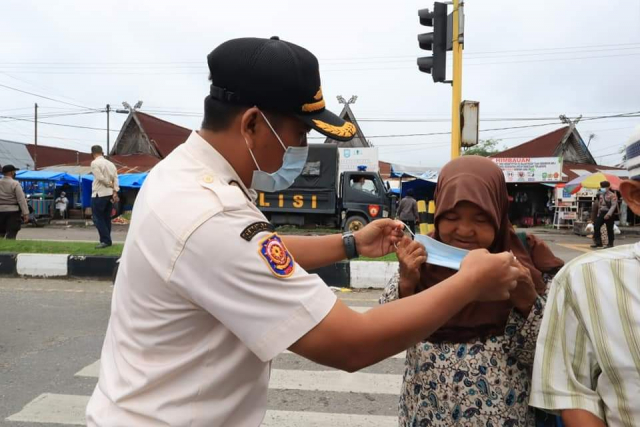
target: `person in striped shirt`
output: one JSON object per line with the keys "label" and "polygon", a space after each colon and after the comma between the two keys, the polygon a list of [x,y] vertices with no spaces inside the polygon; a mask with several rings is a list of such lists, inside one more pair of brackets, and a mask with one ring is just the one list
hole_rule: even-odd
{"label": "person in striped shirt", "polygon": [[[549,295],[537,344],[530,404],[535,407],[560,414],[566,427],[640,426],[640,242],[584,255],[567,264],[554,279]],[[620,190],[630,209],[640,216],[640,126],[626,150],[630,180],[622,182]]]}

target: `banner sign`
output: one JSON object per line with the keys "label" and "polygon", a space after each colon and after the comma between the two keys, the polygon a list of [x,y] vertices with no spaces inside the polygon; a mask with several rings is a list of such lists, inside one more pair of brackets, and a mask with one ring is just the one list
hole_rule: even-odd
{"label": "banner sign", "polygon": [[523,158],[491,158],[504,172],[506,183],[531,183],[562,182],[562,158],[558,157],[544,157],[532,158],[527,157]]}

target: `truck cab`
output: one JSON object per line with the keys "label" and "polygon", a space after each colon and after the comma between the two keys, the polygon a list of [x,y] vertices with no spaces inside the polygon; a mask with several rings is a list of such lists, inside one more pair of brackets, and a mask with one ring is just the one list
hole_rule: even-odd
{"label": "truck cab", "polygon": [[361,170],[353,172],[344,172],[340,178],[340,192],[339,199],[342,218],[342,226],[345,231],[357,231],[373,220],[395,216],[396,200],[395,196],[390,194],[389,190],[377,172],[368,172]]}

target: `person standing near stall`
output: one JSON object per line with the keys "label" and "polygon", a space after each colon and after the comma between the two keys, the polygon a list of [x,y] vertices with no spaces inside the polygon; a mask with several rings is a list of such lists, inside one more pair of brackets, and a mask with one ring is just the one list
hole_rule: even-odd
{"label": "person standing near stall", "polygon": [[15,240],[21,227],[22,221],[28,222],[29,211],[25,195],[19,182],[15,180],[16,173],[18,169],[11,165],[5,165],[2,169],[3,178],[0,181],[0,238]]}
{"label": "person standing near stall", "polygon": [[104,157],[101,145],[92,146],[91,152],[94,159],[91,165],[91,170],[94,177],[92,188],[92,199],[91,203],[92,211],[92,219],[99,233],[100,243],[96,248],[100,249],[108,247],[112,245],[111,234],[111,214],[113,203],[118,201],[118,192],[119,190],[117,170],[114,164]]}

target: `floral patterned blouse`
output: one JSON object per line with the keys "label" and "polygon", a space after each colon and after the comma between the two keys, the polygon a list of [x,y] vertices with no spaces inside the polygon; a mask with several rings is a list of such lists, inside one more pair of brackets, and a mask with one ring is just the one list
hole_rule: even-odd
{"label": "floral patterned blouse", "polygon": [[[538,297],[528,317],[524,318],[516,309],[512,310],[503,335],[490,337],[486,339],[460,343],[438,343],[422,342],[408,349],[405,365],[404,379],[399,402],[399,427],[449,426],[470,427],[496,427],[535,426],[534,412],[528,406],[531,383],[531,375],[537,335],[543,314],[546,296]],[[381,304],[398,298],[398,273],[391,279],[380,300]],[[550,283],[552,275],[544,275],[545,282]]]}

